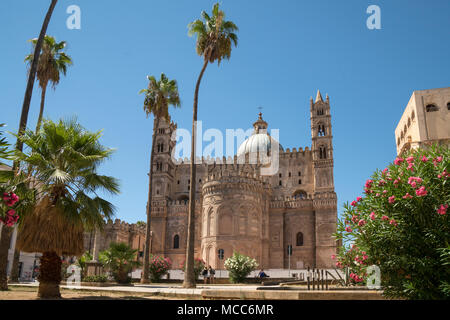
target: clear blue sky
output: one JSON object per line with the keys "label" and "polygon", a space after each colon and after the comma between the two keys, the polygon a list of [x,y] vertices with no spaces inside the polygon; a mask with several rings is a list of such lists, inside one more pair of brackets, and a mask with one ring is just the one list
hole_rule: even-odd
{"label": "clear blue sky", "polygon": [[[352,200],[362,192],[364,182],[376,168],[384,168],[395,156],[394,129],[413,91],[450,86],[450,0],[386,1],[374,0],[312,1],[221,0],[228,19],[239,25],[239,46],[233,50],[231,60],[220,65],[209,65],[200,90],[199,115],[205,129],[249,128],[257,116],[258,106],[262,106],[265,119],[271,128],[280,128],[280,141],[285,148],[310,146],[309,98],[319,89],[330,96],[334,139],[335,183],[340,211],[344,202]],[[55,90],[48,90],[44,116],[55,119],[77,115],[81,123],[90,130],[104,129],[103,145],[118,148],[113,158],[102,167],[102,172],[121,179],[122,195],[110,199],[118,208],[117,217],[130,222],[145,220],[152,119],[146,119],[142,106],[143,98],[137,92],[147,85],[146,75],[163,73],[178,80],[183,107],[171,113],[180,128],[191,128],[194,85],[202,64],[195,51],[195,39],[187,36],[187,24],[198,17],[202,10],[210,11],[214,2],[205,0],[187,1],[118,1],[60,0],[54,13],[47,33],[68,42],[67,52],[75,62]],[[0,11],[2,49],[0,53],[0,122],[7,123],[9,132],[17,130],[26,83],[26,66],[22,59],[32,50],[27,40],[38,35],[49,1],[1,0]],[[381,7],[381,30],[369,30],[366,26],[366,9],[371,3]],[[77,4],[82,12],[81,30],[66,29],[67,6]],[[28,125],[34,128],[39,107],[40,89],[35,85]]]}

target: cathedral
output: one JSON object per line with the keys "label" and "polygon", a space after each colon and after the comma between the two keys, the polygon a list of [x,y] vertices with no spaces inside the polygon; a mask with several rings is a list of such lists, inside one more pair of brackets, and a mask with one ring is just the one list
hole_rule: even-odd
{"label": "cathedral", "polygon": [[[195,256],[204,260],[215,269],[224,269],[223,263],[235,251],[255,258],[260,266],[267,269],[281,269],[286,268],[299,269],[308,267],[329,268],[333,266],[331,255],[336,253],[337,244],[332,234],[336,231],[337,213],[337,198],[334,190],[332,129],[329,96],[324,100],[319,90],[315,99],[310,101],[310,115],[312,139],[311,148],[285,149],[268,134],[268,124],[261,115],[253,125],[253,134],[239,146],[237,154],[232,161],[201,161],[197,166],[195,229]],[[152,209],[151,214],[151,253],[169,257],[174,263],[172,268],[178,268],[185,259],[188,221],[190,161],[174,161],[172,155],[176,142],[171,138],[177,127],[173,122],[160,120],[159,126],[154,128],[155,142],[154,148]],[[270,175],[262,175],[262,170],[268,165],[258,157],[256,162],[247,161],[255,154],[273,154],[272,147],[278,148],[278,171]]]}

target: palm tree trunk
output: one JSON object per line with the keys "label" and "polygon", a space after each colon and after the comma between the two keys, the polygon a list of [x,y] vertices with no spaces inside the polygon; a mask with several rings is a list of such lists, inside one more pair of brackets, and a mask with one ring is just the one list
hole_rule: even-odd
{"label": "palm tree trunk", "polygon": [[[26,128],[27,124],[29,110],[36,73],[39,58],[43,40],[45,36],[50,19],[58,0],[52,0],[44,20],[34,52],[33,61],[32,61],[28,78],[27,85],[22,108],[18,133],[19,137],[22,136]],[[7,277],[6,270],[9,246],[12,234],[11,230],[6,231],[5,229],[10,229],[8,226],[3,228],[2,236],[0,248],[0,288],[7,288]],[[16,150],[23,151],[23,143],[17,138],[16,146]],[[14,160],[13,167],[13,171],[18,170],[19,163]]]}
{"label": "palm tree trunk", "polygon": [[155,147],[156,133],[159,127],[160,118],[156,116],[155,127],[153,130],[152,142],[150,159],[149,180],[149,187],[147,205],[147,214],[146,235],[144,249],[144,258],[143,269],[141,277],[141,283],[149,283],[149,265],[150,255],[151,221],[151,213],[152,191],[152,187],[153,183],[152,179],[153,173],[154,148]]}
{"label": "palm tree trunk", "polygon": [[[27,126],[28,118],[28,113],[30,109],[31,96],[33,92],[34,80],[36,76],[36,73],[39,57],[47,28],[54,9],[58,0],[52,0],[52,1],[45,17],[34,52],[33,61],[31,62],[30,73],[28,77],[27,87],[25,91],[25,96],[23,100],[22,111],[20,119],[18,135],[22,136]],[[6,267],[8,264],[8,255],[9,245],[11,241],[11,235],[12,233],[11,228],[5,226],[3,229],[0,250],[0,288],[8,288],[6,271]],[[23,143],[17,138],[16,146],[16,150],[22,151],[23,147]],[[18,161],[14,161],[13,166],[13,171],[16,171],[19,165]]]}
{"label": "palm tree trunk", "polygon": [[[28,116],[29,110],[35,78],[36,73],[41,49],[42,45],[52,13],[57,3],[57,0],[52,0],[52,1],[48,10],[42,26],[38,40],[35,47],[33,59],[31,65],[27,84],[21,115],[19,126],[18,135],[21,136],[25,130],[27,125]],[[22,151],[23,147],[23,143],[18,139],[16,145],[16,150]],[[13,166],[16,170],[18,164],[15,162]]]}
{"label": "palm tree trunk", "polygon": [[35,132],[37,133],[39,131],[41,124],[43,116],[44,106],[46,91],[47,84],[45,83],[42,88],[41,97],[40,110],[37,123]]}
{"label": "palm tree trunk", "polygon": [[208,59],[205,59],[204,63],[196,84],[194,99],[193,112],[192,137],[191,144],[191,154],[190,177],[189,213],[188,216],[188,233],[187,238],[186,261],[186,266],[183,287],[188,288],[195,288],[196,285],[194,269],[194,258],[195,236],[195,204],[196,182],[196,168],[195,164],[196,152],[195,144],[196,140],[197,116],[198,104],[198,96],[201,80],[208,64]]}
{"label": "palm tree trunk", "polygon": [[40,260],[40,270],[38,279],[39,283],[38,298],[61,298],[59,285],[61,281],[61,264],[62,266],[61,258],[54,252],[44,252]]}
{"label": "palm tree trunk", "polygon": [[20,254],[20,250],[17,250],[16,244],[19,236],[18,226],[16,224],[15,228],[16,229],[15,233],[13,230],[13,233],[11,241],[11,249],[14,253],[13,256],[13,260],[11,264],[10,279],[11,282],[19,282],[19,270]]}
{"label": "palm tree trunk", "polygon": [[7,275],[8,256],[9,254],[10,242],[11,236],[13,232],[13,228],[3,225],[2,230],[0,241],[0,291],[8,290]]}

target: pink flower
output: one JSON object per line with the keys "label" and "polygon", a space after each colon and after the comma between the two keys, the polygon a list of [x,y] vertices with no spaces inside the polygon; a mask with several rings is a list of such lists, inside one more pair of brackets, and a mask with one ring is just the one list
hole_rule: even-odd
{"label": "pink flower", "polygon": [[406,158],[406,160],[409,164],[410,163],[414,162],[414,157],[410,156],[411,157]]}
{"label": "pink flower", "polygon": [[407,169],[411,171],[413,171],[413,163],[409,163],[408,168]]}
{"label": "pink flower", "polygon": [[428,160],[429,159],[425,156],[423,156],[421,160],[423,162],[427,162]]}
{"label": "pink flower", "polygon": [[383,194],[386,194],[387,192],[387,190],[383,190]]}
{"label": "pink flower", "polygon": [[422,179],[419,177],[409,177],[408,179],[408,183],[411,184],[413,182],[422,183]]}
{"label": "pink flower", "polygon": [[447,211],[448,205],[448,204],[444,205],[441,205],[439,209],[437,209],[437,213],[441,215],[445,215]]}
{"label": "pink flower", "polygon": [[381,219],[384,221],[386,221],[390,219],[385,215],[383,215]]}
{"label": "pink flower", "polygon": [[361,195],[360,197],[359,195],[356,199],[357,202],[361,201],[362,199]]}
{"label": "pink flower", "polygon": [[333,261],[336,257],[336,255],[334,253],[332,256],[331,254],[331,259],[333,259]]}
{"label": "pink flower", "polygon": [[400,165],[404,160],[404,159],[400,157],[401,158],[397,157],[394,161],[395,166],[396,165]]}
{"label": "pink flower", "polygon": [[443,158],[444,157],[440,156],[434,159],[433,160],[434,166],[437,166],[437,163],[441,162],[443,159]]}
{"label": "pink flower", "polygon": [[397,222],[393,219],[389,222],[391,225],[397,226]]}
{"label": "pink flower", "polygon": [[409,199],[414,198],[408,193],[407,193],[401,198],[405,199]]}
{"label": "pink flower", "polygon": [[352,233],[352,230],[348,225],[345,229],[345,231],[350,233],[351,231]]}
{"label": "pink flower", "polygon": [[388,168],[385,168],[382,172],[383,176],[384,175],[388,172]]}
{"label": "pink flower", "polygon": [[417,185],[415,181],[413,181],[409,184],[415,189],[417,186]]}
{"label": "pink flower", "polygon": [[373,212],[371,212],[369,216],[371,220],[375,220],[376,216],[377,215]]}
{"label": "pink flower", "polygon": [[395,185],[397,185],[400,181],[400,179],[395,179],[393,183]]}
{"label": "pink flower", "polygon": [[357,204],[357,202],[356,201],[352,201],[351,204],[351,206],[356,206]]}
{"label": "pink flower", "polygon": [[364,226],[366,223],[366,221],[362,219],[362,221],[361,219],[358,223],[358,226]]}
{"label": "pink flower", "polygon": [[427,195],[427,191],[426,191],[424,186],[421,187],[416,190],[416,195],[419,196],[423,196]]}
{"label": "pink flower", "polygon": [[376,196],[379,197],[380,195],[380,193],[376,193]]}
{"label": "pink flower", "polygon": [[393,204],[395,201],[395,196],[394,195],[390,197],[389,196],[388,200],[390,204]]}
{"label": "pink flower", "polygon": [[365,188],[368,189],[370,189],[372,187],[373,181],[373,180],[368,179],[365,184]]}

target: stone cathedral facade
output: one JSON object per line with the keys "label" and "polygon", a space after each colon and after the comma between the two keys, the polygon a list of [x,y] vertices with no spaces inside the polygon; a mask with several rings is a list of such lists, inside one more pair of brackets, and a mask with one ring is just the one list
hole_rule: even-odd
{"label": "stone cathedral facade", "polygon": [[[319,90],[315,100],[310,100],[310,113],[312,140],[311,148],[285,149],[268,134],[268,124],[260,115],[254,126],[253,134],[238,148],[238,152],[232,161],[206,160],[197,165],[195,255],[216,269],[223,269],[223,262],[236,251],[255,258],[261,267],[268,269],[288,268],[288,245],[292,245],[291,268],[298,269],[309,267],[327,268],[333,266],[331,255],[336,252],[336,241],[332,235],[336,230],[337,214],[337,198],[334,190],[333,171],[333,151],[330,103],[328,95],[324,101]],[[160,121],[159,127],[154,129],[156,140],[153,168],[152,223],[151,253],[169,257],[174,261],[173,268],[178,268],[185,258],[186,249],[190,168],[189,161],[174,162],[172,158],[175,142],[171,137],[177,126],[172,122]],[[270,176],[260,174],[265,162],[247,163],[254,152],[272,154],[271,146],[279,146],[279,170]],[[218,252],[222,248],[224,253],[224,259],[219,259]],[[244,156],[244,163],[239,161]]]}

